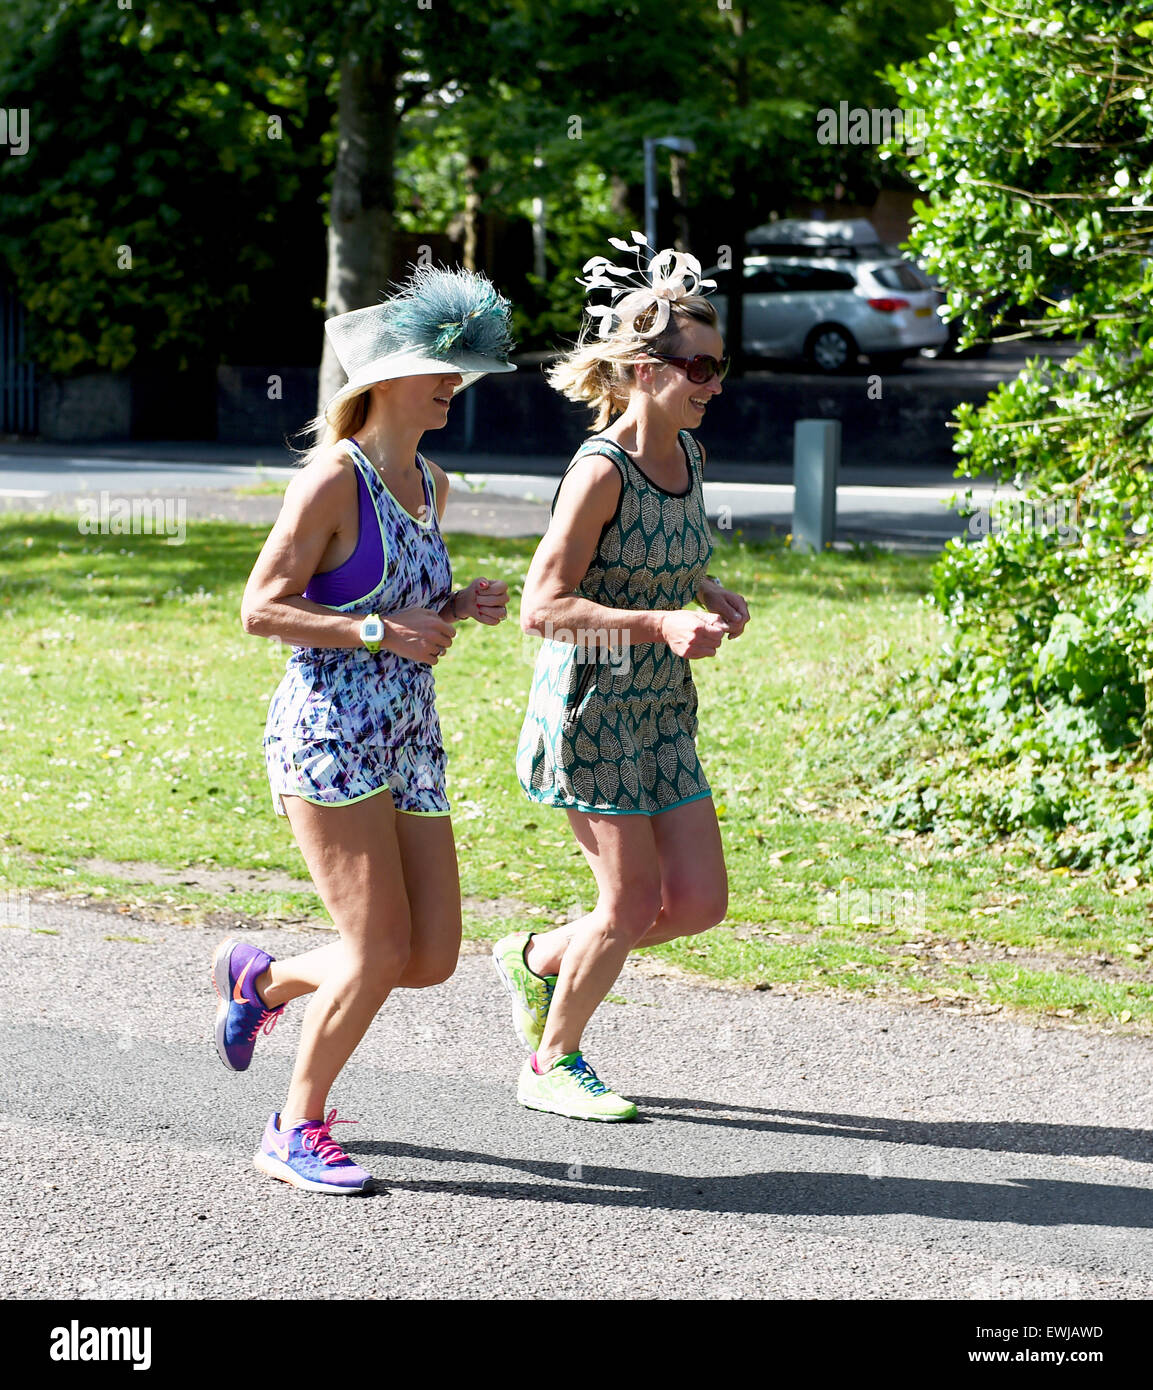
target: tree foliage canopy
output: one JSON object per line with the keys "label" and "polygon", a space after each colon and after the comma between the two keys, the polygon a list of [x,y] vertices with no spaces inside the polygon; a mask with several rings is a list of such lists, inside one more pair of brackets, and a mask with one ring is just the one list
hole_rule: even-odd
{"label": "tree foliage canopy", "polygon": [[1153,749],[1153,472],[1153,46],[1153,9],[1146,3],[960,0],[955,22],[937,35],[926,59],[889,74],[904,99],[929,111],[930,134],[912,175],[928,192],[912,241],[950,288],[950,306],[965,312],[970,334],[986,332],[1017,309],[1031,333],[1075,333],[1085,340],[1074,356],[1039,355],[982,407],[958,410],[959,473],[988,473],[1023,490],[1013,503],[971,521],[972,536],[949,543],[935,571],[934,598],[948,623],[946,656],[922,691],[920,719],[940,740],[939,757],[894,778],[887,788],[894,818],[925,826],[961,819],[993,831],[1025,831],[1051,858],[1131,866],[1147,854],[1153,817],[1148,761]]}
{"label": "tree foliage canopy", "polygon": [[244,329],[246,306],[275,276],[300,274],[318,234],[284,235],[295,218],[319,219],[320,157],[314,142],[331,122],[323,81],[309,88],[299,72],[309,53],[292,32],[265,33],[237,6],[178,3],[137,11],[89,0],[65,4],[26,1],[9,13],[0,78],[0,105],[29,111],[30,143],[27,154],[0,161],[0,258],[29,312],[38,358],[56,372],[125,367],[136,360],[177,367],[216,354],[222,341]]}
{"label": "tree foliage canopy", "polygon": [[817,110],[844,99],[857,106],[892,106],[892,91],[876,70],[879,51],[896,62],[924,51],[924,30],[951,14],[950,0],[743,0],[670,5],[663,0],[434,0],[350,0],[335,10],[294,0],[270,8],[250,0],[175,0],[123,9],[107,0],[11,0],[0,19],[0,106],[30,111],[32,143],[26,156],[0,158],[0,264],[29,310],[38,359],[55,372],[230,360],[315,360],[323,307],[326,195],[341,132],[335,128],[338,75],[349,52],[388,65],[397,127],[395,181],[382,192],[399,228],[429,235],[457,230],[468,199],[521,250],[506,260],[527,266],[533,199],[542,200],[548,229],[547,274],[535,283],[507,286],[530,305],[520,324],[549,336],[564,323],[575,328],[578,293],[572,277],[609,234],[640,223],[643,137],[674,134],[694,140],[681,194],[694,248],[706,260],[745,234],[734,210],[734,168],[752,171],[745,217],[755,224],[792,202],[833,193],[867,201],[885,181],[905,187],[905,178],[868,146],[823,145],[814,138]]}

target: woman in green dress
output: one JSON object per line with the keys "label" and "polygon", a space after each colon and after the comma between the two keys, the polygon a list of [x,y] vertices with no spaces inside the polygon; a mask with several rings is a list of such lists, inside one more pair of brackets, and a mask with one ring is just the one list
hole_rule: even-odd
{"label": "woman in green dress", "polygon": [[702,490],[703,453],[692,435],[720,388],[728,363],[698,262],[690,256],[665,250],[638,276],[597,257],[585,266],[587,288],[609,288],[614,303],[588,309],[600,326],[549,372],[553,387],[596,410],[595,434],[579,448],[554,497],[551,522],[530,566],[522,600],[521,627],[543,639],[517,754],[518,777],[530,799],[564,809],[597,883],[597,904],[587,917],[544,934],[516,933],[497,943],[493,957],[513,1000],[514,1025],[529,1053],[518,1084],[518,1101],[531,1108],[592,1120],[631,1120],[637,1107],[603,1085],[580,1051],[583,1029],[620,974],[629,951],[708,930],[723,919],[727,906],[727,879],[716,811],[696,753],[697,701],[690,661],[716,655],[724,636],[738,637],[749,618],[746,602],[706,574],[712,547]]}

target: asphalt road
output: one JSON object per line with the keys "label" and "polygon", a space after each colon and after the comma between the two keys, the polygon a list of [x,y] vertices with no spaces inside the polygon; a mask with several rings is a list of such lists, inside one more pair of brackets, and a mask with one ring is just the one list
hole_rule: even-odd
{"label": "asphalt road", "polygon": [[[1153,1292],[1153,1074],[1148,1041],[948,1014],[923,1005],[721,989],[687,983],[631,963],[585,1038],[589,1060],[642,1110],[637,1123],[599,1126],[526,1111],[513,1098],[521,1054],[488,953],[466,954],[452,981],[431,991],[397,993],[378,1017],[332,1095],[341,1117],[359,1123],[336,1132],[380,1184],[375,1196],[330,1199],[299,1192],[256,1173],[250,1162],[267,1115],[282,1102],[303,1008],[297,1002],[242,1076],[224,1070],[210,1042],[215,1000],[207,973],[219,930],[161,925],[122,914],[25,900],[17,922],[0,933],[4,1067],[0,1084],[3,1209],[0,1279],[8,1299],[592,1299],[1146,1300]],[[275,955],[304,950],[318,934],[270,929],[258,937]]]}

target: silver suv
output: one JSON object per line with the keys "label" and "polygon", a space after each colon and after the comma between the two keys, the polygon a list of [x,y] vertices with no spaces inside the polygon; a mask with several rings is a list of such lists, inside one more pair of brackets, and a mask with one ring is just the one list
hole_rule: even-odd
{"label": "silver suv", "polygon": [[[751,356],[805,360],[822,373],[833,373],[850,368],[863,353],[875,367],[891,369],[922,348],[945,344],[949,332],[937,311],[941,295],[918,267],[900,256],[855,259],[807,254],[776,254],[747,254],[744,263],[744,351]],[[733,271],[713,268],[707,275],[718,282],[713,296],[723,334]]]}

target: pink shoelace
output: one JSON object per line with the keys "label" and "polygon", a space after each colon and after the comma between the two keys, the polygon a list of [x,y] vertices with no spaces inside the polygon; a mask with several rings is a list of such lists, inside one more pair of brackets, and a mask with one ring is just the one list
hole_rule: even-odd
{"label": "pink shoelace", "polygon": [[302,1147],[307,1151],[314,1152],[319,1159],[327,1165],[352,1161],[330,1134],[329,1127],[336,1123],[354,1124],[358,1121],[336,1120],[337,1111],[334,1107],[323,1122],[317,1122],[303,1126],[301,1139]]}
{"label": "pink shoelace", "polygon": [[271,1033],[284,1011],[285,1006],[281,1006],[274,1010],[265,1010],[249,1034],[249,1041],[253,1041],[259,1032],[263,1031],[266,1035]]}

